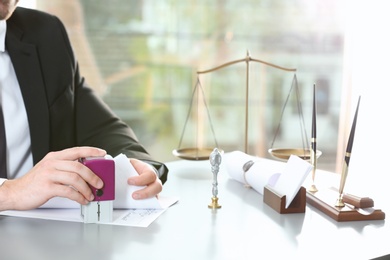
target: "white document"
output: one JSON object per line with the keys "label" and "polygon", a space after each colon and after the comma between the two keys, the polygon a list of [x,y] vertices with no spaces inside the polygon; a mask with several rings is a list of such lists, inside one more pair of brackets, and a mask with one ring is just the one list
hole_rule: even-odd
{"label": "white document", "polygon": [[286,195],[286,207],[287,209],[295,197],[301,187],[307,176],[314,166],[295,155],[291,155],[286,165],[286,167],[276,183],[273,188],[277,192],[282,195]]}
{"label": "white document", "polygon": [[[138,227],[147,227],[163,213],[172,205],[178,201],[178,199],[173,197],[168,197],[160,196],[159,200],[162,206],[162,209],[117,209],[113,211],[113,221],[105,223],[101,222],[100,224],[116,225]],[[83,222],[83,218],[80,214],[80,208],[41,208],[25,211],[17,211],[13,210],[5,211],[0,212],[0,215],[19,217],[53,220],[75,222]]]}
{"label": "white document", "polygon": [[[268,185],[273,187],[277,181],[281,173],[284,168],[285,163],[275,161],[267,159],[251,156],[247,154],[240,151],[232,151],[234,152],[225,153],[223,156],[223,160],[226,167],[226,170],[233,179],[242,183],[250,185],[254,190],[263,195],[264,190],[264,186]],[[244,174],[243,165],[249,161],[253,161],[255,163]]]}

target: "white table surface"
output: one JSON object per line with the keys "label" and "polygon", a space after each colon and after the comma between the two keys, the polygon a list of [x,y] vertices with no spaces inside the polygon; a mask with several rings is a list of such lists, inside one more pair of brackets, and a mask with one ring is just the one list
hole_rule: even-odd
{"label": "white table surface", "polygon": [[[56,221],[0,216],[0,259],[168,259],[370,259],[390,254],[390,228],[386,221],[365,221],[337,222],[311,206],[307,204],[305,213],[289,214],[279,214],[263,202],[263,196],[252,189],[245,188],[242,184],[230,178],[222,164],[218,177],[219,201],[223,208],[213,211],[206,206],[211,202],[212,176],[209,161],[193,161],[179,160],[167,163],[170,170],[168,182],[164,186],[163,195],[168,196],[179,196],[179,202],[171,207],[147,228],[140,228]],[[388,214],[390,209],[389,204],[384,203],[390,196],[388,189],[375,193],[381,209]],[[330,173],[318,171],[316,179],[319,181]]]}

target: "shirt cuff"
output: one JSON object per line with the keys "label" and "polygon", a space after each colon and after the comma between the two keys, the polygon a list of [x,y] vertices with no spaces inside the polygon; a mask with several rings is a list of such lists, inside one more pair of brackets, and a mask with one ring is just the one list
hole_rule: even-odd
{"label": "shirt cuff", "polygon": [[0,188],[2,185],[7,179],[0,178]]}

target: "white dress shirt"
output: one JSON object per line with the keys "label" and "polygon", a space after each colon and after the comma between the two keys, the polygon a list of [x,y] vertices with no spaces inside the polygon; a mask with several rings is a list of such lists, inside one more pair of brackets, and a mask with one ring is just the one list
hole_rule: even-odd
{"label": "white dress shirt", "polygon": [[[33,166],[30,135],[28,121],[26,111],[19,84],[9,55],[5,48],[6,22],[5,20],[0,20],[0,103],[2,107],[4,118],[7,147],[7,159],[8,179],[12,179],[20,177],[29,171]],[[6,180],[4,179],[0,179],[0,185]]]}

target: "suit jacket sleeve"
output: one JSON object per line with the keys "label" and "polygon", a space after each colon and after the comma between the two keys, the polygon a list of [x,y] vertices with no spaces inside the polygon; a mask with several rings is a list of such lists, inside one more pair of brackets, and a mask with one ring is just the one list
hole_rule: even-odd
{"label": "suit jacket sleeve", "polygon": [[34,163],[38,162],[48,152],[76,146],[94,146],[106,150],[108,154],[115,156],[121,153],[125,154],[130,158],[136,158],[144,161],[154,166],[157,170],[159,177],[163,183],[167,180],[168,169],[164,164],[156,161],[150,156],[144,147],[140,144],[131,128],[115,115],[103,101],[87,85],[85,80],[80,74],[79,67],[65,29],[61,21],[56,17],[39,11],[26,9],[18,7],[7,22],[6,45],[13,63],[18,78],[25,104],[29,121]]}

